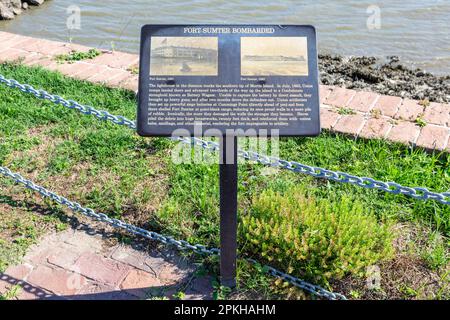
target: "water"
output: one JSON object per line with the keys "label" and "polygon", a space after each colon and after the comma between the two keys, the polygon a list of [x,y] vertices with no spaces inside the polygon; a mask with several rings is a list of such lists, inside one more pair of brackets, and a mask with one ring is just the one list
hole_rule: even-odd
{"label": "water", "polygon": [[[164,24],[179,23],[224,23],[311,24],[317,26],[320,51],[348,55],[371,55],[379,57],[398,55],[404,63],[412,67],[419,67],[437,74],[450,74],[450,0],[396,0],[384,1],[362,0],[316,0],[298,1],[290,0],[277,2],[270,0],[247,1],[243,0],[187,0],[183,1],[167,0],[162,1],[146,0],[106,0],[102,1],[82,0],[49,0],[39,8],[34,8],[25,12],[12,21],[0,21],[0,30],[49,39],[74,42],[90,46],[138,53],[140,28],[143,24],[156,23]],[[70,5],[77,5],[81,10],[81,29],[69,31],[66,26],[68,15],[66,11]],[[371,14],[366,12],[370,5],[378,5],[380,9],[380,29],[367,28],[367,22]]]}

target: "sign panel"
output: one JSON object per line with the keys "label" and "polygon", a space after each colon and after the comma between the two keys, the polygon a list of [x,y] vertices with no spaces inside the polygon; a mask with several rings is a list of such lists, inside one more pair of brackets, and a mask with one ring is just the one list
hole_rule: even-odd
{"label": "sign panel", "polygon": [[315,29],[311,26],[289,25],[285,26],[275,25],[147,25],[142,28],[141,34],[138,121],[138,133],[143,136],[170,136],[174,135],[209,136],[225,135],[246,136],[314,136],[320,134],[317,54]]}

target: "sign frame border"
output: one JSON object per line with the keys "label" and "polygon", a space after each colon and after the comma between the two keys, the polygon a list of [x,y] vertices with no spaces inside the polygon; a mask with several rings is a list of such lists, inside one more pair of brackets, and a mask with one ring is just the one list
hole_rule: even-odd
{"label": "sign frame border", "polygon": [[[149,85],[149,73],[144,74],[143,70],[150,70],[150,32],[158,28],[177,27],[263,27],[285,28],[288,27],[302,27],[311,28],[314,35],[314,47],[317,55],[315,64],[313,70],[309,69],[309,72],[314,72],[314,77],[317,81],[317,119],[312,120],[318,122],[318,131],[310,134],[281,134],[277,137],[314,137],[319,136],[322,130],[320,112],[320,74],[318,68],[317,33],[316,29],[313,25],[287,24],[282,25],[270,24],[147,24],[141,27],[140,52],[138,88],[137,98],[138,102],[136,128],[138,135],[145,137],[171,137],[171,134],[159,133],[153,133],[148,130],[150,126],[142,120],[148,118],[148,103],[145,107],[141,101],[148,102],[145,95],[147,89]],[[197,135],[189,129],[191,138]],[[226,135],[226,128],[225,131],[221,130],[223,135]],[[232,127],[228,128],[234,131],[237,129]],[[240,137],[245,137],[248,135],[237,135]],[[184,129],[184,127],[173,128],[175,129]],[[274,128],[268,128],[268,132]],[[201,137],[207,137],[202,133]],[[210,76],[199,76],[202,77],[212,77]],[[257,135],[252,137],[259,137]]]}

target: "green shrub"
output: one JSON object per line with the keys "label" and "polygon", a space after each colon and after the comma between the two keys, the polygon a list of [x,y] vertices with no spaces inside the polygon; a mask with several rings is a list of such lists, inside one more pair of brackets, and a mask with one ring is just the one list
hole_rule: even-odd
{"label": "green shrub", "polygon": [[393,237],[388,224],[379,224],[373,214],[360,203],[345,196],[337,203],[311,198],[305,198],[304,193],[300,188],[296,187],[283,194],[277,193],[270,190],[264,192],[254,198],[250,212],[243,217],[240,226],[240,233],[246,240],[245,251],[260,255],[267,261],[293,274],[324,283],[328,282],[330,278],[338,279],[347,274],[362,274],[366,266],[374,264],[381,260],[391,257],[393,253]]}

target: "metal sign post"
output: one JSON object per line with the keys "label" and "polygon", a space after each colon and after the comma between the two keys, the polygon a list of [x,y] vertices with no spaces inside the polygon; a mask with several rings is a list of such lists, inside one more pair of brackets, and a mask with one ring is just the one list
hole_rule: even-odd
{"label": "metal sign post", "polygon": [[137,131],[140,136],[190,137],[212,136],[220,138],[220,268],[222,285],[232,287],[236,285],[237,224],[237,137],[269,137],[316,136],[320,133],[318,67],[315,30],[313,26],[286,25],[144,25],[141,31],[141,36]]}
{"label": "metal sign post", "polygon": [[220,264],[221,284],[232,288],[236,286],[236,267],[237,245],[237,187],[238,175],[237,152],[237,137],[233,136],[223,136],[220,140],[220,231]]}

